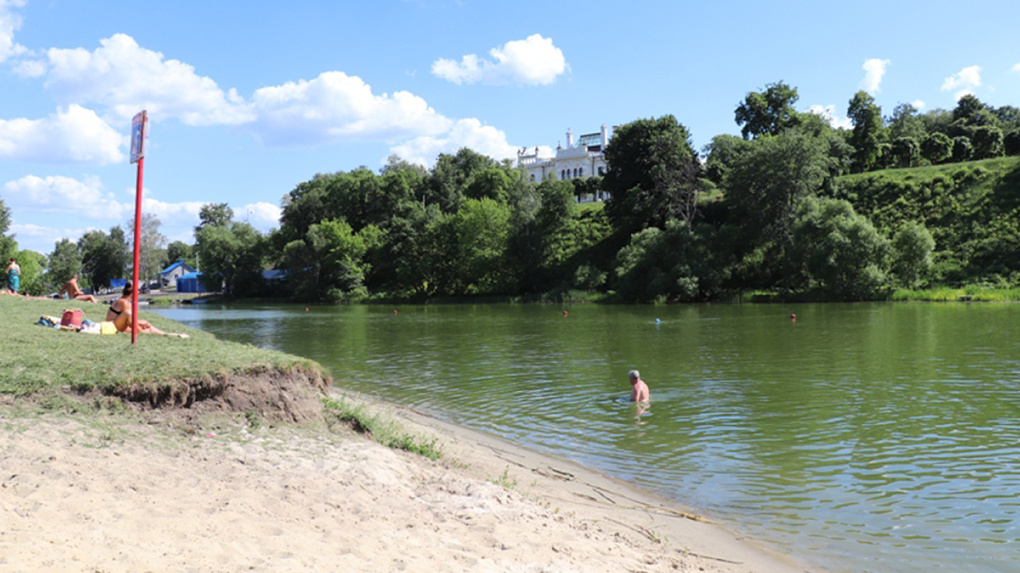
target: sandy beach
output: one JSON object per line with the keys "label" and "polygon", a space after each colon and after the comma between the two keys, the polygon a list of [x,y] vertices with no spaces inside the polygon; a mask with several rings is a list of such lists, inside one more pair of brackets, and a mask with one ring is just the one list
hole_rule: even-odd
{"label": "sandy beach", "polygon": [[576,572],[662,572],[789,573],[809,570],[670,505],[597,473],[425,415],[375,403],[408,430],[436,437],[444,453],[439,462],[384,447],[352,431],[328,432],[322,427],[283,425],[248,428],[235,417],[187,424],[153,413],[143,416],[22,413],[0,417],[0,571],[169,571]]}

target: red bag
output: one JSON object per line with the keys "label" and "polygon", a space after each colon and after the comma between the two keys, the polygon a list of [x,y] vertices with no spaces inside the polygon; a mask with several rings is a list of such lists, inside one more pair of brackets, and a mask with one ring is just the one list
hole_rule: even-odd
{"label": "red bag", "polygon": [[61,326],[71,326],[76,328],[80,328],[84,317],[82,309],[65,309],[62,316],[61,322]]}

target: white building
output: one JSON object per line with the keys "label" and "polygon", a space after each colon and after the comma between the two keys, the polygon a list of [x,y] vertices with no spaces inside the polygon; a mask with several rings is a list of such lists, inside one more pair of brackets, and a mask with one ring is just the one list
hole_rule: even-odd
{"label": "white building", "polygon": [[556,156],[549,158],[538,157],[538,147],[530,155],[527,148],[518,151],[518,167],[525,170],[531,182],[540,182],[549,178],[557,180],[568,180],[578,178],[585,179],[592,176],[604,176],[607,168],[603,155],[603,151],[609,140],[607,127],[603,124],[600,132],[580,135],[575,145],[573,133],[569,128],[566,134],[567,147],[557,145]]}

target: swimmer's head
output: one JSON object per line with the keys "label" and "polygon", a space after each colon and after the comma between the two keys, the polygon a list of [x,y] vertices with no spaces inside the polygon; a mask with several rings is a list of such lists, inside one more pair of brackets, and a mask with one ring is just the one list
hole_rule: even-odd
{"label": "swimmer's head", "polygon": [[628,374],[629,378],[633,381],[640,379],[640,374],[638,370],[630,370]]}

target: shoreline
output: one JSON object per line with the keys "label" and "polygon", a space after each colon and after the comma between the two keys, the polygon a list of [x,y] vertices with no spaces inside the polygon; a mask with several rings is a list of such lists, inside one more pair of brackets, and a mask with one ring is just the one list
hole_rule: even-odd
{"label": "shoreline", "polygon": [[600,473],[416,411],[368,398],[347,396],[391,417],[408,431],[438,438],[444,456],[438,461],[390,449],[347,429],[331,432],[310,425],[244,426],[236,413],[186,421],[160,410],[127,416],[96,411],[84,415],[19,411],[6,404],[0,425],[0,569],[72,571],[444,571],[569,572],[608,571],[743,573],[792,573],[811,570],[739,537],[717,525],[692,520],[677,506]]}

